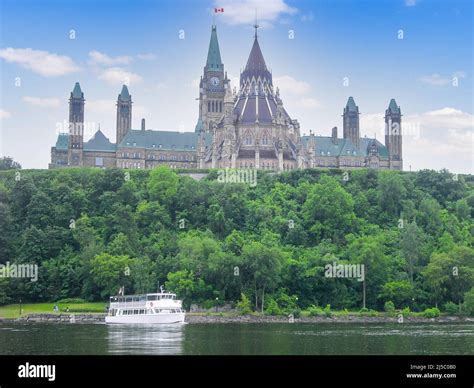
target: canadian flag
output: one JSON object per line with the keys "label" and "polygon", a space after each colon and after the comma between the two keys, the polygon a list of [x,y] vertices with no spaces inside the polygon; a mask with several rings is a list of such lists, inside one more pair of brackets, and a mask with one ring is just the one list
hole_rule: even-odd
{"label": "canadian flag", "polygon": [[224,8],[215,8],[215,13],[223,13],[224,12]]}

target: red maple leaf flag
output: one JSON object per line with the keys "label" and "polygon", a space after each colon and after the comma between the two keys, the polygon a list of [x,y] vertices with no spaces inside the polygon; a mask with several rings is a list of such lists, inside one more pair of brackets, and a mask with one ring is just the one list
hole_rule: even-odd
{"label": "red maple leaf flag", "polygon": [[215,8],[215,13],[223,13],[224,12],[224,8]]}

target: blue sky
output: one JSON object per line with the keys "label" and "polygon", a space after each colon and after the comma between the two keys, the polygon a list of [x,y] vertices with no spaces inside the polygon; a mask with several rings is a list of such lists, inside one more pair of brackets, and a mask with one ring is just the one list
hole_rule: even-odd
{"label": "blue sky", "polygon": [[222,59],[234,86],[251,48],[256,7],[260,26],[259,41],[268,66],[273,72],[274,84],[280,88],[284,104],[291,117],[299,120],[303,132],[329,136],[332,127],[337,126],[342,137],[342,110],[349,96],[353,96],[361,111],[361,133],[383,141],[383,115],[391,98],[395,98],[404,115],[402,125],[405,169],[446,168],[454,172],[473,173],[473,6],[470,0],[376,0],[356,1],[228,0],[204,1],[112,0],[93,1],[1,0],[0,74],[0,155],[11,155],[26,168],[46,168],[57,133],[68,116],[67,100],[75,82],[80,81],[86,100],[85,118],[89,137],[99,125],[110,140],[115,141],[115,101],[124,81],[128,83],[134,103],[133,128],[139,128],[141,117],[145,118],[149,129],[193,131],[197,118],[198,81],[206,59],[214,7],[224,7],[224,13],[215,16]]}

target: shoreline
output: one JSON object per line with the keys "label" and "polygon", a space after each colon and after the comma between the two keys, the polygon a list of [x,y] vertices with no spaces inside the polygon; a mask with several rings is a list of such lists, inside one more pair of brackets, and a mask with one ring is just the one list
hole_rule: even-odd
{"label": "shoreline", "polygon": [[[249,323],[291,323],[287,316],[233,315],[223,315],[217,314],[213,315],[206,313],[191,313],[186,315],[185,322],[191,324],[206,324]],[[72,323],[76,324],[87,323],[104,323],[106,314],[101,313],[59,314],[30,314],[17,318],[4,318],[0,317],[0,322],[17,322],[26,323],[30,322],[37,323]],[[398,317],[394,316],[365,316],[346,314],[348,315],[336,315],[329,317],[323,316],[305,317],[295,318],[293,323],[398,323]],[[403,323],[474,323],[474,317],[462,316],[442,316],[435,318],[429,318],[414,316],[408,316],[403,318]]]}

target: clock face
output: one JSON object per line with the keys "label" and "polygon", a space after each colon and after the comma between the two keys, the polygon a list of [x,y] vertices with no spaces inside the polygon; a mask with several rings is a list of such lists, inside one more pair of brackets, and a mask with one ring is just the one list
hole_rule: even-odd
{"label": "clock face", "polygon": [[216,77],[212,77],[210,81],[212,86],[216,87],[217,86],[218,86],[220,82],[219,80],[220,79]]}

